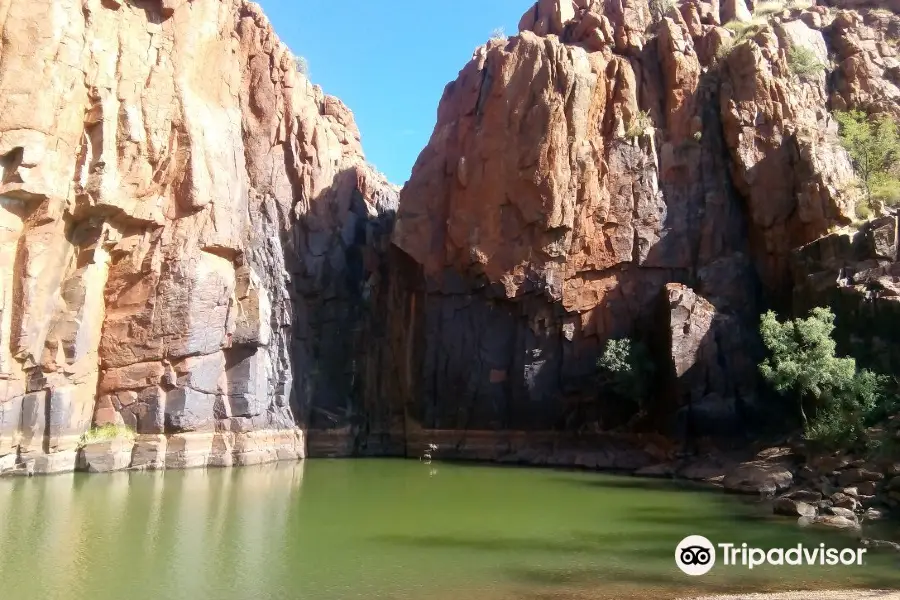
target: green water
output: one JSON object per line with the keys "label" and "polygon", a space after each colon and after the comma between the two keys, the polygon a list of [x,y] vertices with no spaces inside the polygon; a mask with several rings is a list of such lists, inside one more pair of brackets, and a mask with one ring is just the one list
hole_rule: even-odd
{"label": "green water", "polygon": [[[784,567],[753,570],[716,567],[708,576],[689,578],[674,567],[674,547],[687,534],[766,547],[818,543],[823,536],[768,517],[762,507],[715,492],[681,489],[656,482],[591,473],[378,460],[316,461],[227,470],[56,476],[44,478],[0,480],[0,600],[322,600],[377,599],[542,600],[554,598],[668,598],[695,592],[858,586],[900,588],[898,556],[871,557],[863,567]],[[831,546],[845,546],[852,541],[839,533],[823,538]]]}

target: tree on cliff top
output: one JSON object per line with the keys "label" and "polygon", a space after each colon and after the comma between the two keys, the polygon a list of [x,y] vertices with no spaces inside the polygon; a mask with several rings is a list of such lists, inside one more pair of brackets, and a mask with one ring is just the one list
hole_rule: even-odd
{"label": "tree on cliff top", "polygon": [[900,164],[900,138],[896,123],[886,114],[876,118],[871,118],[861,111],[855,110],[847,112],[836,112],[835,116],[840,125],[840,135],[842,144],[850,155],[869,203],[875,199],[890,205],[900,202],[900,181],[897,177],[897,169]]}
{"label": "tree on cliff top", "polygon": [[860,438],[868,422],[884,401],[885,379],[867,370],[857,370],[855,359],[836,357],[836,344],[833,337],[835,315],[827,308],[814,308],[807,319],[800,318],[782,323],[772,311],[763,315],[760,329],[763,340],[771,355],[760,364],[761,374],[780,394],[795,394],[807,438],[831,445],[841,445],[855,442]]}

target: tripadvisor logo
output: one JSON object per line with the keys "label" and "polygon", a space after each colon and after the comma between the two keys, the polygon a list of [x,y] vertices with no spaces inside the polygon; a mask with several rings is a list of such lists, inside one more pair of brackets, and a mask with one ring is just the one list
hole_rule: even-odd
{"label": "tripadvisor logo", "polygon": [[710,571],[716,562],[716,555],[714,546],[707,538],[697,535],[692,535],[685,538],[678,544],[675,554],[676,565],[687,575],[696,576],[703,575]]}
{"label": "tripadvisor logo", "polygon": [[863,557],[867,550],[848,548],[827,548],[823,542],[816,547],[805,547],[801,544],[788,548],[774,548],[767,550],[761,548],[751,547],[747,544],[721,543],[715,545],[707,538],[697,535],[692,535],[683,539],[675,549],[675,562],[680,570],[691,577],[707,574],[716,564],[717,550],[724,566],[741,566],[750,569],[764,565],[781,566],[810,566],[863,565]]}

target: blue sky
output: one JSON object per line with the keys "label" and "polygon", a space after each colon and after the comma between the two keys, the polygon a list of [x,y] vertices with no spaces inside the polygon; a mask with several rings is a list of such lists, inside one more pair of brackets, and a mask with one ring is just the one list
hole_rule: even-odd
{"label": "blue sky", "polygon": [[363,146],[368,159],[394,183],[402,185],[407,179],[419,153],[426,144],[434,127],[438,104],[445,85],[455,79],[476,48],[486,42],[493,30],[502,26],[509,35],[516,34],[518,19],[535,0],[258,0],[282,40],[297,54],[308,58],[311,81],[322,86],[326,93],[340,97],[351,109],[361,130]]}

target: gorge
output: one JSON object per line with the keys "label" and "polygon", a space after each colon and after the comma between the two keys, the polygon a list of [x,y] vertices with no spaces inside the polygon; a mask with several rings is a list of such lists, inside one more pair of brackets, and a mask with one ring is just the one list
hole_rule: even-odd
{"label": "gorge", "polygon": [[[417,456],[432,442],[447,457],[637,470],[668,460],[683,442],[713,437],[749,440],[781,403],[759,381],[759,316],[766,308],[797,315],[822,304],[835,308],[842,348],[862,351],[859,361],[896,374],[898,362],[897,214],[884,207],[862,220],[851,159],[839,143],[833,111],[853,109],[900,118],[900,16],[864,2],[833,0],[821,6],[781,5],[760,23],[743,0],[689,0],[661,13],[647,0],[541,0],[524,14],[518,36],[488,41],[445,89],[433,134],[402,191],[367,164],[351,111],[306,79],[256,3],[239,0],[9,0],[0,7],[0,168],[0,473],[46,473],[243,465],[310,456]],[[637,426],[595,387],[596,362],[606,341],[627,336],[647,343],[658,369],[646,418]],[[814,54],[824,68],[803,78],[792,72],[788,53],[796,46]],[[85,434],[103,425],[128,428],[132,438],[84,444]],[[733,22],[750,22],[747,43],[736,43]]]}

